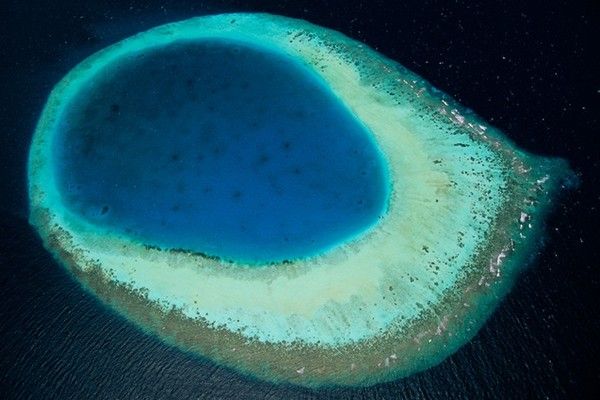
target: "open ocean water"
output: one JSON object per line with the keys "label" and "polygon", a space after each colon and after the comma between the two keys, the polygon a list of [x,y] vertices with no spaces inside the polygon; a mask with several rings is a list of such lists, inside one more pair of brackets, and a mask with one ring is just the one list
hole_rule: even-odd
{"label": "open ocean water", "polygon": [[[599,222],[599,130],[600,64],[597,50],[600,22],[598,9],[590,2],[527,1],[481,2],[429,1],[318,1],[207,1],[23,1],[5,0],[0,3],[0,275],[0,399],[326,399],[330,398],[367,399],[538,399],[600,398],[600,355],[598,311],[600,303]],[[533,153],[567,158],[581,179],[579,187],[566,192],[548,220],[544,245],[489,321],[471,342],[435,368],[396,382],[360,389],[334,389],[317,391],[286,385],[274,385],[254,380],[182,352],[148,336],[87,294],[51,257],[27,221],[26,161],[30,139],[43,104],[53,85],[82,58],[122,38],[160,24],[199,15],[234,11],[264,11],[305,19],[357,38],[417,73],[498,127],[521,147]]]}

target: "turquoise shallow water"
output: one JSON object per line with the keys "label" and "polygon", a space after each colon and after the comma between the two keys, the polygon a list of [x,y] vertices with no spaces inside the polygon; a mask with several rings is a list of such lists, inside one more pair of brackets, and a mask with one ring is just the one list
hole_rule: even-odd
{"label": "turquoise shallow water", "polygon": [[62,118],[61,132],[54,143],[60,189],[66,205],[89,221],[133,236],[147,244],[190,250],[237,261],[252,262],[279,261],[313,255],[353,237],[376,222],[385,209],[388,187],[385,165],[368,131],[313,73],[287,56],[232,41],[206,40],[180,43],[126,57],[105,71],[74,98]]}

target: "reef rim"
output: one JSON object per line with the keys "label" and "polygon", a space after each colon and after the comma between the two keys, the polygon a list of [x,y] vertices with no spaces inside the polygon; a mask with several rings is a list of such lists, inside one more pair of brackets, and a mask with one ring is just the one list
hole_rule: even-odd
{"label": "reef rim", "polygon": [[[172,344],[263,379],[315,387],[327,385],[364,386],[399,378],[435,365],[471,339],[507,291],[538,242],[542,221],[563,178],[571,174],[565,162],[537,157],[521,152],[503,135],[404,68],[343,35],[302,21],[262,14],[231,14],[196,18],[155,28],[106,48],[80,63],[53,90],[37,126],[30,153],[29,168],[31,220],[48,249],[91,291],[145,329]],[[340,248],[308,261],[281,263],[275,269],[245,269],[186,250],[152,248],[88,224],[63,208],[55,188],[51,158],[52,137],[63,108],[81,83],[124,55],[181,40],[216,37],[267,43],[299,59],[328,82],[335,93],[373,132],[390,164],[393,186],[388,214],[371,232]],[[407,231],[419,237],[401,242],[392,234],[425,222],[419,219],[429,214],[433,226]],[[174,289],[158,284],[166,269],[175,277],[196,277],[190,281],[172,278]],[[419,267],[401,263],[395,257],[423,261],[421,276]],[[452,179],[464,176],[464,169],[483,167],[459,183]],[[285,320],[291,333],[270,329]],[[465,218],[483,211],[487,212],[474,224]],[[433,256],[444,270],[439,272],[428,263]],[[471,183],[477,187],[474,200],[466,194]],[[436,230],[444,216],[450,229]],[[375,300],[374,306],[358,312],[357,308]],[[428,229],[447,240],[443,244]],[[318,320],[312,331],[303,328]],[[424,129],[437,129],[430,137]],[[235,317],[247,319],[236,325]],[[437,148],[436,133],[442,142]],[[407,160],[407,149],[414,152]]]}

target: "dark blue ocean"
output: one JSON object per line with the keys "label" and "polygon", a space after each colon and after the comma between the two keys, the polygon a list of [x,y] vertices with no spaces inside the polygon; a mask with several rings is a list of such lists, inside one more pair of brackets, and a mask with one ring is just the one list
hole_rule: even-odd
{"label": "dark blue ocean", "polygon": [[[94,2],[5,0],[0,5],[0,268],[0,399],[513,399],[600,399],[600,326],[598,319],[600,292],[598,216],[600,197],[598,133],[599,61],[594,45],[600,36],[598,9],[585,2],[533,1],[508,1],[484,5],[466,1],[358,1],[354,2],[252,1],[98,1]],[[549,220],[541,248],[531,251],[533,260],[518,279],[514,288],[474,339],[439,366],[405,379],[364,389],[328,389],[318,391],[257,381],[165,345],[124,320],[81,289],[78,283],[53,260],[27,221],[26,161],[29,143],[38,116],[53,85],[80,60],[111,43],[157,24],[209,13],[255,10],[302,18],[340,31],[364,42],[416,72],[505,132],[514,142],[530,152],[567,158],[581,179],[579,187],[565,191]]]}

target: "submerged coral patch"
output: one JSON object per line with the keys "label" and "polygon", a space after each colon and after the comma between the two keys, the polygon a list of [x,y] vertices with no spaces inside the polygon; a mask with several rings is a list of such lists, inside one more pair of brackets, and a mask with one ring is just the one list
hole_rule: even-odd
{"label": "submerged coral patch", "polygon": [[190,19],[149,30],[100,51],[74,68],[52,91],[34,134],[29,163],[31,219],[50,251],[91,291],[143,328],[174,345],[262,379],[316,387],[327,385],[363,386],[406,376],[439,363],[472,337],[504,295],[537,241],[542,220],[562,179],[570,173],[565,161],[534,156],[518,150],[505,136],[401,66],[350,38],[303,21],[263,14],[226,14]]}

